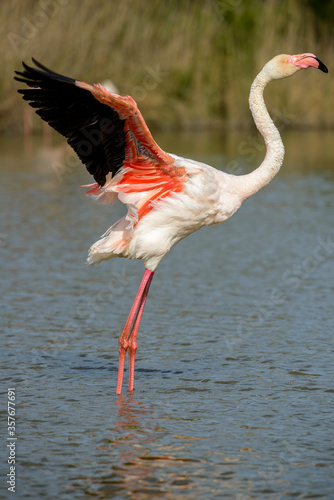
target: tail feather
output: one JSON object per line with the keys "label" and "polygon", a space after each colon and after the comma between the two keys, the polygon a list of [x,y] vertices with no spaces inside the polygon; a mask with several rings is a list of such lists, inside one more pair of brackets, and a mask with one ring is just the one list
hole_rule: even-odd
{"label": "tail feather", "polygon": [[104,260],[107,260],[117,256],[122,256],[123,253],[131,239],[132,233],[132,229],[128,229],[129,223],[127,216],[124,216],[106,231],[98,241],[90,247],[87,260],[88,264],[96,264]]}
{"label": "tail feather", "polygon": [[113,191],[107,191],[103,189],[101,189],[97,182],[92,184],[91,184],[80,186],[83,187],[90,188],[86,190],[86,194],[91,197],[99,203],[103,205],[110,204],[112,204],[116,202],[118,198],[118,193],[117,193]]}

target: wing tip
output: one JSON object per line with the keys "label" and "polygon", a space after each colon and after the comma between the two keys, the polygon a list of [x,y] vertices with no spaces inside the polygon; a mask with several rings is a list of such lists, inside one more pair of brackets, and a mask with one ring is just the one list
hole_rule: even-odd
{"label": "wing tip", "polygon": [[48,81],[57,81],[63,83],[74,85],[76,84],[76,80],[72,78],[62,75],[53,71],[42,64],[36,58],[32,57],[32,61],[35,66],[30,66],[24,61],[22,61],[23,71],[14,71],[17,76],[13,76],[15,80],[25,83],[30,86],[36,86],[37,83]]}

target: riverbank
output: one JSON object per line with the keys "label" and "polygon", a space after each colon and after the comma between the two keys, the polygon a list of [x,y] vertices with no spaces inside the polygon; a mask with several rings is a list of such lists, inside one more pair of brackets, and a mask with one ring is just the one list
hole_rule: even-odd
{"label": "riverbank", "polygon": [[[63,0],[28,0],[14,3],[4,2],[0,12],[0,21],[6,32],[0,43],[0,53],[4,62],[0,79],[0,131],[4,133],[16,133],[24,130],[22,117],[24,105],[16,91],[19,86],[12,78],[14,70],[20,69],[22,59],[29,62],[32,56],[55,71],[89,82],[103,82],[109,79],[117,86],[121,94],[129,94],[134,97],[150,126],[163,129],[238,129],[252,126],[247,100],[251,82],[266,61],[279,52],[292,53],[312,51],[329,66],[329,75],[311,71],[295,77],[293,82],[289,80],[271,84],[266,92],[266,99],[273,115],[287,127],[326,128],[334,126],[334,98],[331,89],[333,85],[330,63],[333,59],[333,9],[325,3],[320,8],[311,1],[288,0],[271,2],[232,0],[170,2],[166,3],[156,0],[115,2]],[[41,125],[36,123],[37,132],[41,130]]]}

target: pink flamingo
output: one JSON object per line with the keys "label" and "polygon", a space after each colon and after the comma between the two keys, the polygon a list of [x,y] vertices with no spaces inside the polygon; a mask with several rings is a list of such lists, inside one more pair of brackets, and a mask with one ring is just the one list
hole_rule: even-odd
{"label": "pink flamingo", "polygon": [[115,257],[123,257],[143,260],[145,272],[124,328],[119,338],[119,364],[116,394],[121,393],[126,351],[129,350],[129,390],[133,391],[137,334],[148,292],[155,272],[166,253],[180,240],[205,225],[220,224],[232,216],[244,201],[269,183],[279,170],[283,162],[284,148],[279,132],[268,114],[263,98],[264,88],[270,81],[287,77],[302,69],[314,66],[327,74],[327,67],[311,52],[297,55],[278,55],[268,62],[256,77],[251,87],[249,102],[254,121],[266,144],[266,156],[260,166],[250,174],[235,176],[219,171],[205,164],[166,153],[155,143],[134,100],[130,96],[123,97],[109,92],[99,84],[90,85],[58,74],[48,69],[33,59],[36,69],[23,63],[24,72],[17,72],[16,80],[25,83],[28,87],[19,91],[40,116],[56,130],[65,136],[96,182],[89,185],[88,193],[104,204],[114,202],[117,198],[127,206],[128,213],[114,224],[89,250],[88,263],[93,264]]}

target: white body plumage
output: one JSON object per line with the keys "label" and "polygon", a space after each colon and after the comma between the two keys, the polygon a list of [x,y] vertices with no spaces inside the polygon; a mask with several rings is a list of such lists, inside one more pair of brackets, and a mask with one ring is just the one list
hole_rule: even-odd
{"label": "white body plumage", "polygon": [[[175,155],[170,155],[175,159],[175,168],[183,167],[186,171],[188,178],[181,193],[172,193],[167,197],[153,203],[153,208],[135,225],[135,219],[130,214],[136,213],[136,203],[140,202],[143,197],[147,196],[147,192],[138,193],[136,197],[131,194],[121,193],[120,197],[122,202],[128,205],[129,212],[115,224],[90,248],[88,261],[91,265],[116,256],[143,260],[145,267],[151,271],[155,271],[166,253],[178,242],[185,237],[206,225],[220,224],[232,216],[240,206],[242,202],[241,178],[218,170],[206,164],[192,160],[182,158]],[[105,191],[108,193],[114,183],[106,184]]]}

